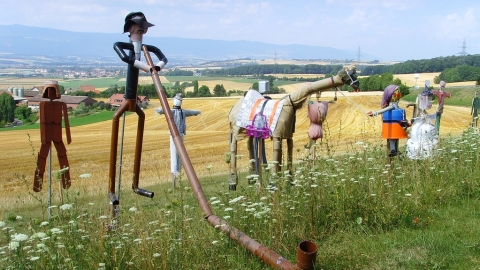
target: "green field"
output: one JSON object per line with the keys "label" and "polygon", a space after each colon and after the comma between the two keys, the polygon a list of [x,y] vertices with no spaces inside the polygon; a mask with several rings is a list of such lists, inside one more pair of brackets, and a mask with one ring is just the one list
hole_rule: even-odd
{"label": "green field", "polygon": [[107,88],[114,85],[118,85],[119,87],[125,85],[125,81],[121,81],[119,80],[125,77],[117,77],[100,78],[84,79],[70,79],[62,81],[60,84],[64,86],[65,89],[77,89],[81,85],[92,85],[96,88]]}
{"label": "green field", "polygon": [[[74,118],[69,118],[69,121],[70,127],[80,126],[103,121],[112,120],[114,112],[115,111],[101,111],[94,114],[82,117]],[[35,129],[39,129],[39,124],[37,123],[35,124],[25,125],[14,127],[4,128],[0,128],[0,132],[4,132],[14,130],[22,130]]]}

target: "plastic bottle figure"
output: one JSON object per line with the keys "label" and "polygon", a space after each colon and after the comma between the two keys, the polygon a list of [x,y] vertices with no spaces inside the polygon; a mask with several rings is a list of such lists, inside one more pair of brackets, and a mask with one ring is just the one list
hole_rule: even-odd
{"label": "plastic bottle figure", "polygon": [[67,143],[71,144],[71,137],[68,116],[68,110],[66,104],[63,102],[53,100],[60,99],[61,95],[59,89],[58,81],[46,81],[44,85],[43,99],[48,97],[49,101],[41,101],[39,106],[40,118],[41,147],[38,153],[37,166],[34,177],[33,191],[37,192],[41,191],[43,184],[43,180],[47,158],[53,142],[56,149],[60,167],[61,169],[65,169],[61,175],[62,187],[65,189],[71,186],[70,179],[69,166],[66,148],[62,140],[62,118],[64,118],[66,133]]}
{"label": "plastic bottle figure", "polygon": [[399,107],[398,102],[402,96],[397,85],[390,85],[385,88],[381,105],[382,109],[377,111],[368,111],[366,115],[375,116],[379,114],[383,114],[382,134],[382,138],[387,139],[388,158],[399,155],[398,146],[399,139],[403,139],[408,137],[405,128],[409,125],[405,115],[405,110]]}
{"label": "plastic bottle figure", "polygon": [[472,114],[472,127],[478,127],[478,110],[480,107],[480,100],[478,96],[478,91],[476,91],[475,94],[475,96],[472,101],[471,116]]}
{"label": "plastic bottle figure", "polygon": [[445,98],[449,98],[451,97],[451,93],[442,91],[445,89],[446,83],[445,81],[441,81],[440,84],[440,89],[438,90],[434,90],[432,91],[434,95],[438,98],[438,103],[436,113],[436,118],[435,127],[437,131],[438,134],[439,132],[440,126],[441,116],[443,113],[444,106],[444,102]]}
{"label": "plastic bottle figure", "polygon": [[436,113],[428,114],[427,110],[431,108],[432,104],[430,98],[434,95],[427,85],[425,86],[425,90],[419,94],[415,103],[408,104],[407,107],[414,106],[414,112],[411,121],[412,125],[410,131],[410,137],[407,141],[406,146],[406,155],[411,159],[415,159],[419,160],[428,158],[432,156],[438,143],[438,134],[436,129],[432,122],[432,120],[436,118]]}
{"label": "plastic bottle figure", "polygon": [[[181,138],[182,142],[186,133],[186,117],[195,116],[202,112],[195,110],[185,110],[181,108],[183,98],[181,93],[177,93],[173,99],[173,107],[171,110],[173,119],[178,130]],[[172,187],[175,188],[177,178],[180,173],[182,165],[180,157],[177,151],[173,141],[172,136],[170,136],[170,146],[172,182]],[[164,112],[162,108],[156,108],[156,113],[163,114]]]}

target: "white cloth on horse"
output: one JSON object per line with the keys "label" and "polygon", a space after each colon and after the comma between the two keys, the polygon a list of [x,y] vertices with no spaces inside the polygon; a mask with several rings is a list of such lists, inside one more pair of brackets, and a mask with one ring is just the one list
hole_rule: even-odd
{"label": "white cloth on horse", "polygon": [[245,96],[242,103],[241,107],[238,113],[236,121],[236,126],[244,128],[248,125],[252,125],[253,117],[263,109],[262,114],[266,116],[268,121],[268,125],[272,134],[274,131],[280,114],[284,103],[284,99],[279,100],[275,100],[265,99],[258,91],[254,90],[249,90]]}

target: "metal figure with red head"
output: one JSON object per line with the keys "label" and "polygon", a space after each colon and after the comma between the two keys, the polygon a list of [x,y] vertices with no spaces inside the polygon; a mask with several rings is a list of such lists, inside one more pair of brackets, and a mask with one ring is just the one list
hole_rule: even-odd
{"label": "metal figure with red head", "polygon": [[62,140],[62,118],[64,118],[65,127],[66,131],[67,143],[71,144],[71,136],[68,118],[68,110],[66,104],[60,101],[53,101],[61,98],[58,82],[56,81],[48,81],[44,83],[43,99],[48,97],[49,101],[42,101],[39,106],[40,118],[41,147],[38,153],[37,166],[34,177],[33,191],[37,192],[41,191],[43,184],[43,180],[47,158],[53,142],[56,149],[59,162],[61,169],[65,169],[61,175],[62,187],[65,189],[71,186],[70,179],[69,166],[66,148]]}
{"label": "metal figure with red head", "polygon": [[[139,183],[139,179],[143,138],[145,118],[145,114],[137,102],[137,94],[139,69],[149,73],[152,67],[158,72],[167,64],[167,60],[163,53],[157,48],[153,46],[142,44],[143,35],[147,32],[148,28],[155,25],[148,22],[145,16],[142,12],[132,12],[125,17],[124,33],[129,32],[130,42],[116,42],[113,47],[121,60],[128,64],[125,91],[125,101],[117,110],[114,115],[112,121],[111,147],[110,156],[109,179],[109,194],[112,205],[118,205],[119,201],[115,191],[115,182],[118,140],[119,122],[119,117],[127,111],[136,113],[138,117],[138,122],[134,161],[132,190],[136,193],[143,196],[152,198],[154,193],[138,187]],[[154,53],[160,60],[157,65],[151,66],[140,61],[141,58],[142,46],[146,47],[148,51]],[[125,50],[129,51],[128,55]]]}

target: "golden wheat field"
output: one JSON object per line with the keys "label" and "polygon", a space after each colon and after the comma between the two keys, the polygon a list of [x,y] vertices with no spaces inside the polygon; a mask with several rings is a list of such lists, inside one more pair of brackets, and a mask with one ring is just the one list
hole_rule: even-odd
{"label": "golden wheat field", "polygon": [[[200,99],[184,99],[182,108],[202,111],[199,116],[192,116],[187,119],[187,132],[184,142],[190,159],[200,179],[211,174],[228,174],[229,170],[224,154],[229,151],[229,125],[227,118],[230,108],[237,102],[238,98],[216,98]],[[374,92],[369,94],[352,93],[338,94],[338,100],[329,106],[327,119],[324,125],[325,140],[334,151],[341,152],[363,146],[354,143],[361,141],[371,144],[385,145],[380,137],[381,125],[381,117],[368,118],[365,114],[365,110],[378,109],[382,92]],[[72,142],[67,148],[72,180],[72,190],[84,189],[92,193],[108,193],[108,177],[111,134],[111,120],[83,126],[71,128]],[[2,203],[12,197],[23,196],[28,197],[28,190],[31,190],[36,163],[36,156],[41,144],[39,129],[0,132],[2,147],[0,158],[0,183]],[[140,186],[143,187],[170,180],[169,149],[169,132],[165,116],[156,114],[153,110],[160,105],[158,100],[152,99],[153,107],[145,110],[146,117],[140,178]],[[126,117],[123,149],[122,190],[129,190],[132,183],[133,157],[137,127],[137,115],[131,114]],[[441,135],[461,133],[471,123],[470,108],[452,107],[447,105],[442,116]],[[308,143],[307,132],[310,124],[305,107],[297,111],[296,132],[294,136],[294,161],[305,154],[304,145]],[[240,141],[237,154],[246,156],[239,160],[239,170],[245,171],[248,163],[246,141]],[[58,171],[58,164],[56,150],[52,146],[52,171]],[[324,92],[320,100],[331,100],[334,92]],[[266,141],[267,157],[271,156],[272,144]],[[58,182],[54,179],[53,190],[58,189]],[[81,174],[91,174],[90,178],[81,178]],[[239,185],[246,185],[246,180],[240,179]],[[224,184],[227,189],[227,175]]]}

